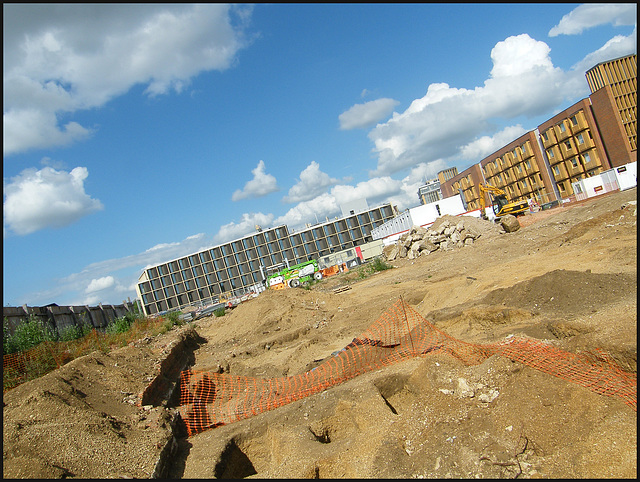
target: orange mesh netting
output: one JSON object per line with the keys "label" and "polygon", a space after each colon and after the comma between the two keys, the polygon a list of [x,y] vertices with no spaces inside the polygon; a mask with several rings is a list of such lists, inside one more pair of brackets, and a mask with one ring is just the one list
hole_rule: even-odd
{"label": "orange mesh netting", "polygon": [[606,356],[604,361],[594,361],[586,357],[561,350],[541,341],[512,337],[500,343],[483,345],[467,343],[456,339],[439,330],[408,305],[401,298],[376,320],[367,330],[339,352],[312,370],[299,375],[265,379],[194,370],[182,371],[180,383],[181,405],[179,409],[190,436],[220,425],[228,424],[276,408],[319,392],[367,372],[418,356],[424,356],[430,353],[445,353],[458,359],[467,365],[478,364],[494,354],[500,355],[555,376],[578,384],[600,394],[620,397],[636,411],[637,401],[637,375],[623,371]]}

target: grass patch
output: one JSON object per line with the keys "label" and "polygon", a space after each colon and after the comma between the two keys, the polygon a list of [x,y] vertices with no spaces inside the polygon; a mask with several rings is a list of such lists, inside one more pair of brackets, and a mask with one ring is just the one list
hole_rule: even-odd
{"label": "grass patch", "polygon": [[101,333],[85,324],[79,327],[67,327],[59,335],[45,323],[33,315],[16,327],[13,334],[9,333],[7,319],[3,325],[3,392],[25,382],[37,378],[76,358],[97,350],[105,352],[128,344],[136,340],[165,333],[175,326],[185,323],[180,318],[180,312],[172,312],[156,318],[147,318],[136,312],[131,312],[120,318],[113,320]]}
{"label": "grass patch", "polygon": [[349,281],[358,280],[362,280],[378,272],[393,268],[393,266],[387,263],[381,258],[377,257],[371,261],[359,267],[355,270],[355,275],[349,276],[348,279]]}

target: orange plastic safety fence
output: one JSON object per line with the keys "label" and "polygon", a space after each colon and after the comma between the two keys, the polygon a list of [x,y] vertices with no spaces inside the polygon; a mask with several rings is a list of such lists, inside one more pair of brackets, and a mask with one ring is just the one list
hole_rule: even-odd
{"label": "orange plastic safety fence", "polygon": [[621,371],[610,359],[596,364],[585,357],[566,352],[539,341],[513,338],[501,343],[484,345],[467,343],[456,339],[437,329],[400,298],[364,332],[339,352],[312,370],[298,375],[270,379],[236,376],[205,371],[187,370],[181,373],[180,387],[181,403],[179,409],[190,436],[208,429],[250,417],[317,393],[367,372],[414,357],[438,352],[450,355],[469,365],[477,364],[494,354],[504,356],[550,374],[579,384],[600,394],[620,397],[635,410],[637,402],[637,375]]}

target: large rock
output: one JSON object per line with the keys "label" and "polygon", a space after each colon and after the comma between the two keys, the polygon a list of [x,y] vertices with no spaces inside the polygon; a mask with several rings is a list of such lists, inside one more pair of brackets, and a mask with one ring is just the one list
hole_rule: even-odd
{"label": "large rock", "polygon": [[518,220],[515,216],[511,215],[506,215],[500,219],[500,223],[506,233],[511,233],[516,231],[520,229],[520,225]]}

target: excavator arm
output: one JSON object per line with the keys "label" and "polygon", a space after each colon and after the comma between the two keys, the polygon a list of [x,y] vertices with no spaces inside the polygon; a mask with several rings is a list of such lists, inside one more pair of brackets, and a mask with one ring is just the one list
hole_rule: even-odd
{"label": "excavator arm", "polygon": [[492,198],[493,211],[497,218],[509,214],[517,216],[521,215],[529,209],[528,202],[526,201],[509,201],[506,192],[500,188],[486,184],[479,183],[480,195],[481,214],[482,218],[487,219],[486,210],[486,204],[485,193],[489,193]]}

